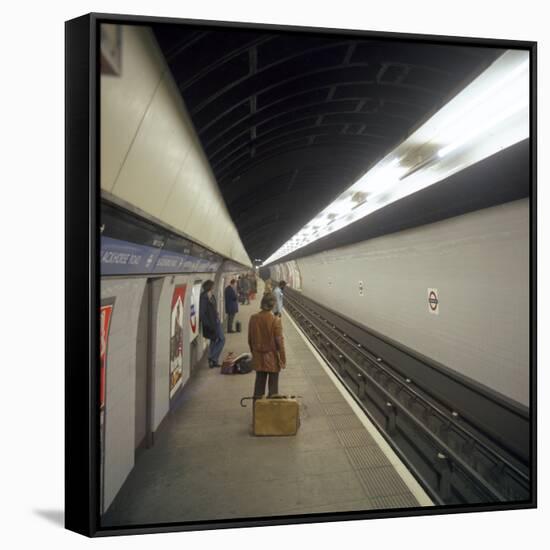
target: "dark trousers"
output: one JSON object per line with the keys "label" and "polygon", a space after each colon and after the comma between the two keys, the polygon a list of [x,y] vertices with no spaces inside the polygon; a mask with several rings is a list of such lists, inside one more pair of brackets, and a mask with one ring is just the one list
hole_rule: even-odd
{"label": "dark trousers", "polygon": [[262,397],[265,393],[266,379],[268,382],[268,397],[278,393],[278,382],[279,372],[270,372],[256,371],[256,376],[254,390],[254,397]]}
{"label": "dark trousers", "polygon": [[228,321],[227,328],[228,332],[233,332],[233,323],[235,316],[234,312],[233,314],[228,314]]}

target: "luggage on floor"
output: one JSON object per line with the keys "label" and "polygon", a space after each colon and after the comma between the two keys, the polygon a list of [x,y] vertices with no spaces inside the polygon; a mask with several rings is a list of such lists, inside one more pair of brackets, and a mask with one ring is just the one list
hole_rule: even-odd
{"label": "luggage on floor", "polygon": [[252,357],[250,353],[242,353],[237,355],[233,352],[230,352],[225,358],[222,363],[220,371],[221,374],[246,374],[252,370]]}
{"label": "luggage on floor", "polygon": [[233,352],[230,352],[224,359],[221,366],[220,373],[223,374],[233,374],[235,363],[234,358],[235,356]]}
{"label": "luggage on floor", "polygon": [[236,374],[246,374],[252,371],[252,358],[251,354],[247,353],[242,355],[236,362],[234,372]]}
{"label": "luggage on floor", "polygon": [[300,424],[299,404],[296,398],[300,396],[290,396],[278,395],[268,398],[264,397],[260,398],[248,397],[241,399],[241,406],[245,407],[244,401],[251,399],[253,402],[253,433],[257,436],[285,436],[296,435]]}
{"label": "luggage on floor", "polygon": [[236,332],[240,333],[241,332],[242,326],[240,321],[236,321],[235,326],[235,328]]}

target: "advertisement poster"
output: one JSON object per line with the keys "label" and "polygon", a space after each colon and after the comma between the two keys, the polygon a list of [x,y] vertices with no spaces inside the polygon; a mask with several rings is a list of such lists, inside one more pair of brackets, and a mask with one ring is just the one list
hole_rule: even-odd
{"label": "advertisement poster", "polygon": [[194,339],[198,336],[199,330],[199,321],[200,323],[199,315],[200,295],[202,286],[202,282],[196,282],[193,287],[192,292],[190,311],[190,326],[191,330],[190,337],[190,342],[194,341]]}
{"label": "advertisement poster", "polygon": [[186,288],[187,285],[179,285],[174,288],[171,305],[170,342],[170,380],[169,393],[171,399],[182,383],[183,371],[183,341],[184,335],[183,331],[184,321],[184,307]]}
{"label": "advertisement poster", "polygon": [[100,391],[99,395],[100,407],[100,457],[101,455],[100,468],[101,492],[100,499],[101,505],[103,510],[104,470],[105,448],[105,422],[106,386],[106,382],[107,352],[110,322],[112,316],[113,304],[100,306]]}

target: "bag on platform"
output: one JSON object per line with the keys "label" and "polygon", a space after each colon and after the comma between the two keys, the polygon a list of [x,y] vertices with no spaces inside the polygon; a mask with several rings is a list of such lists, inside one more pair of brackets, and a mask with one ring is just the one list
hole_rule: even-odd
{"label": "bag on platform", "polygon": [[230,352],[224,359],[221,366],[220,373],[223,374],[233,374],[234,366],[235,365],[234,358],[234,353]]}
{"label": "bag on platform", "polygon": [[252,358],[250,353],[242,353],[237,355],[233,352],[230,352],[225,358],[222,363],[220,371],[221,374],[244,374],[249,373],[252,369]]}
{"label": "bag on platform", "polygon": [[287,436],[296,435],[300,424],[299,404],[297,400],[298,396],[294,396],[276,395],[269,398],[261,397],[263,398],[246,397],[241,399],[241,406],[245,407],[244,401],[251,399],[253,400],[253,433],[257,436]]}
{"label": "bag on platform", "polygon": [[247,374],[253,370],[252,365],[252,356],[249,354],[243,354],[240,359],[237,360],[235,366],[235,374]]}

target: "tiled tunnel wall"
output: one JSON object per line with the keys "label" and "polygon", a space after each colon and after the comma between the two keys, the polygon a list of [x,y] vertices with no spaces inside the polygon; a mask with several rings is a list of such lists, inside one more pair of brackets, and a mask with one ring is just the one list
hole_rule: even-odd
{"label": "tiled tunnel wall", "polygon": [[[402,344],[524,405],[529,403],[529,201],[524,199],[481,210],[450,219],[324,252],[297,260],[305,295],[377,332]],[[430,313],[428,305],[428,288],[438,290],[438,314]],[[288,276],[290,270],[286,266],[274,275]]]}

